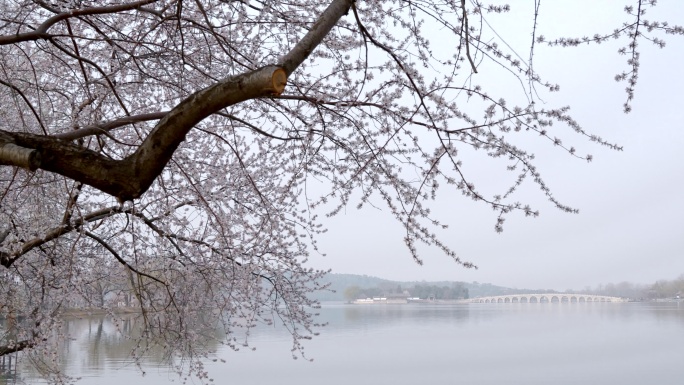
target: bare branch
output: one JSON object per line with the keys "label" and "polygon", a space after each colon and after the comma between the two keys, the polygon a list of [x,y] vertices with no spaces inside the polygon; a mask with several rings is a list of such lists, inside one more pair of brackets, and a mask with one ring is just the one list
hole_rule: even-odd
{"label": "bare branch", "polygon": [[94,240],[101,245],[114,256],[117,261],[131,271],[140,276],[146,277],[167,287],[167,284],[163,281],[146,273],[142,272],[138,270],[123,259],[114,248],[112,248],[109,244],[99,237],[91,232],[85,231],[84,234]]}
{"label": "bare branch", "polygon": [[478,73],[476,66],[472,58],[470,53],[469,30],[468,20],[465,0],[461,0],[462,9],[463,27],[463,31],[465,35],[464,39],[466,48],[466,55],[468,59],[472,69],[474,73]]}
{"label": "bare branch", "polygon": [[88,136],[99,135],[105,135],[113,130],[127,125],[145,121],[156,120],[163,118],[170,111],[163,111],[159,112],[149,113],[130,116],[125,117],[101,124],[82,127],[70,132],[52,135],[53,138],[69,141],[80,139]]}

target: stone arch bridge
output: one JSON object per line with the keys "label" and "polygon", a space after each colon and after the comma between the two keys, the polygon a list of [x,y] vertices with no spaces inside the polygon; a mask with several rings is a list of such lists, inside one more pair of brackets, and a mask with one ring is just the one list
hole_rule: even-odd
{"label": "stone arch bridge", "polygon": [[618,297],[605,296],[585,294],[542,293],[533,293],[531,294],[517,294],[496,296],[480,297],[471,299],[470,303],[543,303],[547,302],[554,303],[574,303],[597,302],[627,302],[627,299]]}

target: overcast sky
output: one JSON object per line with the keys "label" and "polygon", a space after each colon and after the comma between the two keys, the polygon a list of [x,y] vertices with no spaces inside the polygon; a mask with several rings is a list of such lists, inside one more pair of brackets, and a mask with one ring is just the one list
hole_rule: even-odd
{"label": "overcast sky", "polygon": [[[562,86],[559,94],[542,96],[550,107],[572,105],[572,115],[587,130],[624,146],[624,152],[616,152],[591,143],[573,135],[563,136],[581,152],[595,155],[592,163],[574,159],[548,145],[536,145],[537,165],[558,199],[581,210],[579,214],[567,214],[555,209],[533,185],[521,191],[518,199],[533,203],[541,212],[540,218],[532,219],[517,215],[509,216],[502,234],[494,232],[495,212],[444,188],[434,207],[440,219],[451,226],[442,236],[462,259],[475,263],[480,269],[464,269],[435,249],[424,252],[424,266],[415,265],[403,243],[402,229],[386,211],[371,209],[357,210],[352,206],[343,214],[325,223],[330,231],[321,238],[320,245],[327,257],[312,256],[310,265],[340,273],[364,274],[397,280],[445,280],[486,282],[510,287],[565,290],[623,281],[650,283],[658,279],[673,279],[684,273],[684,104],[684,78],[681,69],[684,64],[684,36],[668,36],[666,48],[661,50],[641,41],[641,71],[632,113],[625,115],[622,111],[625,84],[613,81],[614,74],[626,69],[626,57],[617,54],[617,43],[566,49],[537,46],[534,65],[543,77]],[[559,1],[542,1],[538,30],[548,38],[591,35],[597,32],[608,33],[627,17],[618,1],[595,2]],[[490,23],[523,58],[528,57],[532,22],[532,1],[514,1],[512,13],[506,16],[488,16]],[[668,20],[674,24],[684,24],[684,2],[664,2],[646,15],[648,20]],[[475,77],[477,83],[496,90],[501,84],[493,69],[483,66]],[[477,174],[479,164],[468,165],[471,174]],[[484,163],[481,170],[486,178],[489,171]]]}

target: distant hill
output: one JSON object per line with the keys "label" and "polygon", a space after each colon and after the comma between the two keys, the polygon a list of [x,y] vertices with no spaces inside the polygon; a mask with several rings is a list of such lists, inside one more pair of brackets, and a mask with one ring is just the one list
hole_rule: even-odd
{"label": "distant hill", "polygon": [[322,283],[329,284],[329,289],[325,291],[321,291],[311,296],[311,297],[320,301],[344,301],[344,291],[350,287],[355,286],[361,289],[371,289],[375,288],[389,292],[395,291],[399,288],[409,291],[418,285],[423,286],[451,287],[458,286],[467,289],[468,295],[471,298],[483,296],[490,296],[517,293],[543,292],[543,290],[537,290],[515,289],[493,285],[489,283],[446,281],[394,281],[365,275],[345,274],[335,274],[331,273],[326,275],[322,280]]}
{"label": "distant hill", "polygon": [[310,297],[320,300],[318,301],[344,301],[344,290],[349,287],[354,286],[364,289],[387,286],[397,286],[400,282],[393,281],[365,275],[343,274],[337,274],[329,273],[321,281],[322,283],[330,285],[328,290],[319,292]]}

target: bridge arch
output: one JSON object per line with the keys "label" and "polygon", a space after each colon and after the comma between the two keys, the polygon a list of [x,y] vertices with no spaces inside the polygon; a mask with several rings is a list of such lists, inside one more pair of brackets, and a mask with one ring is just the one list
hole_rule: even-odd
{"label": "bridge arch", "polygon": [[585,294],[542,293],[535,294],[518,294],[473,298],[469,302],[482,303],[574,303],[597,302],[601,303],[620,302],[626,302],[627,300],[623,298]]}

